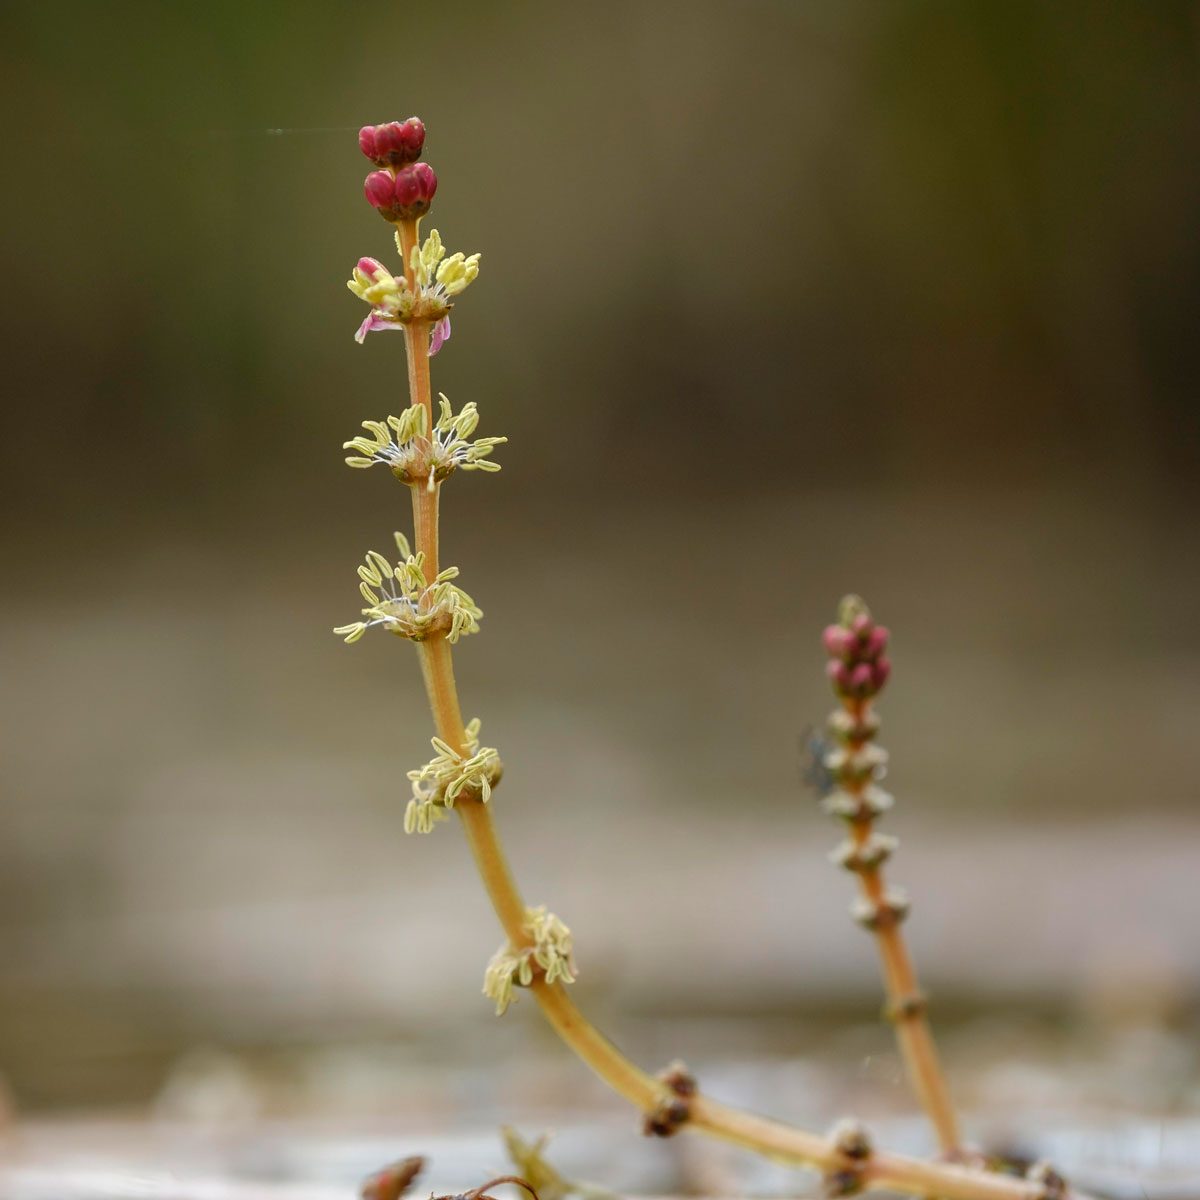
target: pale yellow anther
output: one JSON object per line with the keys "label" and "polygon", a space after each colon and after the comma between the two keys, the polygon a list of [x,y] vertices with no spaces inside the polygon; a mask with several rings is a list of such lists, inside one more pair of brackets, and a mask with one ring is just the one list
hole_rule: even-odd
{"label": "pale yellow anther", "polygon": [[418,253],[414,253],[413,262],[413,267],[419,283],[423,287],[428,287],[434,276],[435,272],[445,253],[443,243],[437,230],[433,229]]}
{"label": "pale yellow anther", "polygon": [[460,252],[445,259],[437,269],[437,282],[449,297],[459,294],[478,276],[480,254],[474,254],[467,258]]}
{"label": "pale yellow anther", "polygon": [[342,445],[358,452],[345,460],[351,467],[364,468],[377,463],[388,467],[398,479],[413,485],[420,483],[430,490],[459,467],[467,470],[498,471],[501,467],[488,459],[495,449],[506,441],[503,437],[471,439],[480,422],[478,407],[471,401],[456,415],[447,397],[440,393],[432,437],[429,433],[429,418],[424,405],[412,405],[399,416],[388,416],[385,421],[368,420],[361,423],[369,435],[361,434]]}
{"label": "pale yellow anther", "polygon": [[439,737],[431,738],[436,757],[420,768],[407,773],[412,785],[413,797],[406,812],[405,825],[407,832],[426,833],[432,830],[434,822],[444,817],[444,810],[452,808],[465,790],[470,789],[485,803],[489,801],[494,782],[498,779],[501,768],[499,757],[494,748],[480,747],[478,740],[480,724],[477,718],[467,725],[464,753],[460,754]]}
{"label": "pale yellow anther", "polygon": [[367,559],[371,562],[375,569],[381,576],[391,578],[394,572],[393,568],[388,559],[378,552],[372,550],[368,552]]}
{"label": "pale yellow anther", "polygon": [[536,967],[540,969],[547,984],[574,982],[573,938],[567,926],[543,907],[525,909],[524,929],[532,943],[516,951],[510,945],[502,946],[488,963],[482,992],[495,1002],[497,1015],[501,1015],[514,1000],[514,986],[528,987],[533,981]]}
{"label": "pale yellow anther", "polygon": [[461,637],[478,631],[482,612],[467,593],[453,582],[459,573],[456,567],[445,567],[432,583],[427,582],[424,571],[425,556],[422,551],[411,555],[408,540],[398,532],[395,540],[404,560],[394,565],[376,550],[368,552],[365,562],[357,568],[360,592],[367,606],[361,610],[364,620],[336,629],[349,641],[356,641],[367,628],[378,626],[396,635],[420,641],[432,636],[444,635],[452,644]]}

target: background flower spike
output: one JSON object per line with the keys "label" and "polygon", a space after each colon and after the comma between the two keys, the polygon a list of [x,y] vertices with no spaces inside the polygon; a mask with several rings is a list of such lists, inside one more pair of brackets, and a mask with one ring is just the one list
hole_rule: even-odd
{"label": "background flower spike", "polygon": [[832,790],[822,799],[825,810],[847,822],[847,838],[831,855],[834,862],[858,876],[861,894],[851,910],[855,920],[874,934],[878,944],[886,994],[902,1056],[915,1094],[926,1111],[944,1153],[957,1153],[962,1149],[958,1123],[922,1002],[915,1006],[907,1002],[921,994],[910,953],[899,928],[910,908],[904,893],[887,888],[882,867],[897,847],[896,839],[875,832],[874,821],[891,806],[891,798],[877,786],[886,769],[887,755],[873,740],[880,726],[872,704],[890,677],[890,662],[884,657],[889,641],[889,630],[875,623],[863,599],[849,594],[839,603],[837,623],[826,627],[821,640],[828,656],[827,675],[842,705],[827,722],[833,743],[819,747],[824,777]]}

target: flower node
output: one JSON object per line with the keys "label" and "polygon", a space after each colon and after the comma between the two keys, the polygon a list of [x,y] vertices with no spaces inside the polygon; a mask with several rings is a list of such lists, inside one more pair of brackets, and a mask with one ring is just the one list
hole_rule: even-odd
{"label": "flower node", "polygon": [[851,838],[846,839],[830,853],[830,860],[836,865],[854,873],[866,873],[876,870],[888,859],[898,846],[898,839],[893,836],[872,831],[861,843]]}
{"label": "flower node", "polygon": [[830,815],[839,817],[849,822],[859,822],[873,820],[890,810],[894,802],[892,796],[873,784],[867,786],[860,792],[854,792],[839,790],[833,792],[822,800],[823,809]]}
{"label": "flower node", "polygon": [[1061,1200],[1068,1195],[1069,1187],[1064,1177],[1049,1163],[1045,1161],[1040,1161],[1033,1164],[1026,1172],[1026,1179],[1040,1185],[1041,1189],[1039,1200]]}
{"label": "flower node", "polygon": [[363,619],[334,629],[348,644],[358,641],[369,628],[379,626],[398,636],[419,642],[443,634],[452,644],[465,635],[477,632],[483,614],[466,592],[452,582],[459,574],[457,566],[444,569],[431,581],[425,580],[423,552],[413,554],[405,537],[398,531],[395,535],[397,548],[404,559],[394,565],[383,555],[375,551],[368,552],[364,565],[359,567],[360,591],[368,606],[361,610]]}
{"label": "flower node", "polygon": [[879,716],[872,710],[851,712],[840,708],[829,716],[828,727],[833,736],[841,743],[853,746],[869,741],[877,735],[881,724]]}
{"label": "flower node", "polygon": [[491,959],[485,972],[483,993],[495,1002],[497,1015],[502,1015],[515,999],[514,987],[529,987],[536,977],[542,977],[547,984],[574,982],[576,969],[573,954],[573,939],[569,928],[556,916],[542,906],[526,909],[522,931],[528,935],[529,943],[516,950],[509,943],[502,946]]}
{"label": "flower node", "polygon": [[675,1060],[658,1074],[658,1078],[668,1087],[675,1096],[685,1099],[689,1099],[697,1094],[698,1086],[696,1078],[682,1060]]}
{"label": "flower node", "polygon": [[884,1019],[894,1024],[921,1016],[928,1010],[928,997],[923,992],[915,992],[885,1004],[883,1011]]}
{"label": "flower node", "polygon": [[835,781],[845,786],[856,787],[884,777],[888,756],[883,748],[868,742],[864,744],[854,744],[838,747],[826,752],[823,760],[825,768]]}
{"label": "flower node", "polygon": [[488,460],[495,447],[508,441],[504,436],[469,440],[479,422],[478,406],[469,402],[456,416],[444,394],[439,394],[440,413],[430,437],[428,412],[421,404],[408,408],[399,417],[389,416],[385,421],[363,421],[363,428],[368,432],[343,444],[343,448],[358,452],[345,460],[349,466],[362,469],[378,464],[386,465],[396,478],[410,485],[421,483],[431,487],[445,479],[458,467],[468,470],[500,471],[500,465]]}
{"label": "flower node", "polygon": [[901,891],[889,891],[878,901],[860,897],[852,906],[851,911],[854,920],[866,929],[874,931],[897,926],[907,917],[910,907],[910,901]]}
{"label": "flower node", "polygon": [[405,833],[429,834],[437,822],[441,822],[459,799],[475,799],[487,804],[503,773],[503,766],[496,749],[479,745],[480,720],[476,718],[466,726],[464,751],[460,753],[439,737],[430,739],[436,756],[423,766],[406,774],[412,785],[412,796],[407,805],[404,823]]}
{"label": "flower node", "polygon": [[642,1126],[643,1136],[664,1138],[674,1136],[691,1117],[691,1108],[687,1099],[672,1093],[661,1098],[655,1106],[645,1114]]}
{"label": "flower node", "polygon": [[675,1060],[656,1076],[669,1089],[645,1115],[642,1128],[644,1136],[667,1137],[672,1136],[691,1118],[691,1101],[698,1093],[698,1084],[693,1074],[681,1060]]}
{"label": "flower node", "polygon": [[[430,355],[436,354],[451,334],[449,316],[453,300],[478,277],[480,254],[464,255],[460,251],[447,257],[438,230],[433,230],[421,246],[413,246],[408,265],[412,273],[412,284],[404,273],[395,276],[375,258],[363,258],[357,263],[347,284],[350,291],[372,307],[355,336],[360,344],[370,332],[398,329],[412,322],[425,322],[431,327]],[[395,241],[403,256],[399,233]]]}
{"label": "flower node", "polygon": [[859,1162],[867,1159],[871,1156],[873,1147],[869,1133],[862,1123],[852,1118],[843,1118],[836,1123],[830,1134],[831,1141],[836,1152],[846,1158]]}
{"label": "flower node", "polygon": [[869,1134],[861,1123],[853,1119],[846,1118],[839,1121],[830,1132],[832,1147],[842,1160],[840,1164],[825,1175],[823,1182],[823,1193],[827,1198],[851,1196],[862,1191],[866,1181],[865,1174],[873,1149]]}

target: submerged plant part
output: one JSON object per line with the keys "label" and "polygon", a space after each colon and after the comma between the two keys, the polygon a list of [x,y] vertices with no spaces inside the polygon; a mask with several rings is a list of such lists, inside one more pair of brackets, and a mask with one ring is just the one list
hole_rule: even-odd
{"label": "submerged plant part", "polygon": [[360,1188],[360,1200],[398,1200],[407,1193],[412,1184],[424,1168],[425,1162],[424,1157],[414,1156],[391,1163],[368,1176],[363,1182]]}
{"label": "submerged plant part", "polygon": [[[490,798],[500,779],[500,759],[495,749],[479,747],[479,723],[464,724],[453,669],[453,643],[479,628],[480,609],[453,581],[458,570],[440,568],[439,511],[441,489],[455,467],[494,469],[487,457],[503,438],[470,440],[479,418],[473,403],[454,416],[444,400],[435,419],[429,358],[446,342],[451,304],[479,274],[479,256],[446,255],[436,232],[420,243],[418,222],[431,205],[438,181],[429,165],[416,161],[424,146],[424,126],[414,118],[362,130],[359,146],[377,168],[363,185],[368,202],[395,227],[400,260],[395,274],[376,259],[359,259],[349,289],[372,307],[357,340],[373,330],[395,329],[404,333],[409,398],[401,416],[363,423],[368,435],[347,443],[350,466],[386,465],[407,488],[413,512],[413,549],[397,534],[401,563],[372,552],[358,572],[366,605],[360,620],[335,630],[351,643],[378,625],[415,644],[435,728],[434,759],[408,774],[413,789],[404,823],[411,832],[427,832],[452,809],[458,817],[506,939],[487,969],[484,991],[502,1013],[512,1001],[515,987],[527,987],[561,1039],[602,1079],[645,1114],[645,1132],[662,1136],[686,1129],[704,1132],[776,1159],[815,1168],[845,1193],[851,1190],[888,1190],[955,1200],[1061,1200],[1080,1195],[1062,1188],[1051,1197],[1046,1179],[1019,1180],[956,1164],[922,1161],[872,1148],[865,1136],[851,1138],[844,1127],[824,1136],[721,1105],[704,1094],[688,1071],[677,1064],[655,1077],[631,1062],[585,1018],[567,992],[575,977],[573,940],[566,926],[545,909],[527,907],[512,875],[496,830]],[[887,675],[878,653],[862,671],[857,660],[834,679],[852,697],[867,699]],[[505,1180],[533,1190],[525,1180],[509,1177],[467,1194],[467,1200],[479,1200],[485,1189]],[[870,762],[870,754],[846,763],[847,778]]]}
{"label": "submerged plant part", "polygon": [[567,1178],[546,1159],[545,1152],[550,1139],[546,1133],[529,1143],[512,1127],[506,1126],[500,1129],[507,1153],[519,1175],[530,1183],[541,1200],[565,1200],[569,1196],[577,1196],[584,1200],[618,1200],[615,1194],[594,1184]]}
{"label": "submerged plant part", "polygon": [[521,1177],[513,1175],[501,1175],[493,1178],[467,1192],[449,1196],[434,1197],[430,1200],[495,1200],[488,1193],[494,1188],[506,1184],[521,1188],[534,1200],[539,1200],[539,1196],[534,1187],[529,1181]]}
{"label": "submerged plant part", "polygon": [[[414,1156],[389,1164],[368,1176],[361,1185],[359,1194],[362,1200],[401,1200],[424,1168],[425,1161],[422,1157]],[[430,1200],[496,1200],[488,1194],[492,1188],[504,1185],[512,1185],[521,1188],[534,1200],[540,1200],[535,1183],[519,1175],[502,1175],[493,1177],[477,1187],[463,1193],[435,1197],[431,1195]]]}
{"label": "submerged plant part", "polygon": [[857,596],[846,596],[840,604],[838,623],[827,627],[822,638],[829,657],[827,673],[842,706],[829,717],[828,728],[836,745],[824,751],[822,764],[833,787],[822,803],[826,811],[847,823],[847,837],[830,856],[833,862],[858,876],[861,894],[852,911],[856,920],[876,936],[887,998],[886,1015],[894,1024],[901,1054],[915,1092],[933,1125],[943,1152],[954,1154],[961,1148],[957,1121],[926,1016],[926,1004],[901,927],[910,907],[907,896],[886,886],[882,867],[898,845],[896,838],[875,831],[875,821],[892,806],[892,798],[877,785],[886,768],[888,754],[874,741],[880,725],[873,704],[891,674],[890,660],[886,656],[890,631],[874,622],[865,603]]}

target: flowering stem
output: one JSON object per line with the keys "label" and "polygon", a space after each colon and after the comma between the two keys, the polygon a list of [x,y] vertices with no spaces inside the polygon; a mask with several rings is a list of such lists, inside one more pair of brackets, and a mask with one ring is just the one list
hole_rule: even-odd
{"label": "flowering stem", "polygon": [[[538,977],[531,986],[551,1024],[574,1050],[621,1094],[640,1107],[652,1107],[662,1093],[662,1086],[627,1060],[580,1014],[561,984],[548,985]],[[524,903],[500,845],[490,811],[482,801],[464,796],[456,806],[480,875],[510,944],[516,949],[530,945]],[[465,750],[466,737],[453,671],[452,648],[443,635],[418,643],[423,676],[438,735],[457,750]],[[416,551],[425,553],[425,576],[432,581],[438,570],[438,520],[440,484],[431,490],[419,484],[411,487]],[[405,327],[410,402],[432,410],[427,327],[416,321]],[[416,220],[399,222],[401,246],[407,272],[411,272],[410,256],[417,239]]]}
{"label": "flowering stem", "polygon": [[[544,1015],[563,1041],[611,1088],[642,1111],[652,1112],[664,1101],[666,1085],[631,1062],[579,1011],[561,983],[547,984],[544,978],[535,977],[530,987]],[[956,1200],[1044,1200],[1044,1189],[1038,1183],[878,1152],[860,1168],[861,1186],[868,1190],[892,1190]],[[691,1097],[686,1125],[775,1159],[835,1173],[846,1166],[845,1158],[832,1139],[727,1107],[701,1095]],[[515,951],[531,946],[525,905],[498,838],[490,808],[481,799],[464,794],[455,806],[483,883],[506,936]],[[443,633],[417,643],[428,698],[438,735],[458,751],[466,749],[466,738],[453,671],[452,648]],[[430,581],[437,574],[439,485],[430,489],[417,482],[412,488],[416,550],[425,554],[425,573]],[[414,322],[404,328],[411,403],[423,405],[432,415],[427,324]],[[406,272],[411,272],[409,258],[416,241],[416,221],[399,222]]]}
{"label": "flowering stem", "polygon": [[439,737],[461,752],[466,747],[466,737],[454,679],[451,647],[442,635],[417,644],[428,698]]}
{"label": "flowering stem", "polygon": [[952,1157],[960,1153],[960,1132],[926,1016],[926,1005],[901,928],[909,906],[903,894],[888,892],[882,867],[897,845],[896,839],[875,832],[875,820],[891,806],[891,798],[876,785],[884,770],[888,755],[873,740],[880,726],[872,702],[890,678],[891,665],[885,654],[890,636],[887,629],[877,624],[859,596],[847,596],[840,602],[838,623],[827,628],[822,638],[830,658],[826,671],[842,706],[830,717],[829,728],[841,746],[822,756],[833,789],[824,802],[828,811],[846,821],[849,835],[832,856],[835,862],[857,875],[861,897],[854,910],[856,918],[875,935],[887,999],[887,1014],[895,1025],[899,1048],[916,1096],[930,1119],[943,1152]]}

